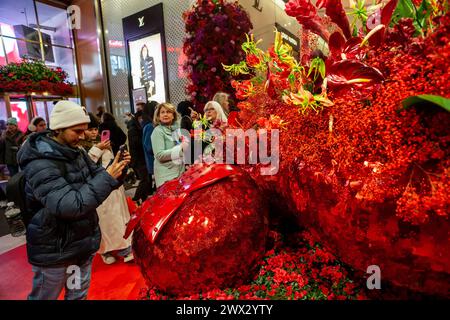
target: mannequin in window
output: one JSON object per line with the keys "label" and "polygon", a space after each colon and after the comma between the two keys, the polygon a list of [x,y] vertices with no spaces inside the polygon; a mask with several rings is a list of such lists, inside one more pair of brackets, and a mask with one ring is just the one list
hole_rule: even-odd
{"label": "mannequin in window", "polygon": [[147,46],[143,45],[141,49],[140,56],[141,78],[141,85],[145,86],[149,97],[153,96],[156,92],[155,83],[155,72],[154,57],[149,56],[149,52]]}

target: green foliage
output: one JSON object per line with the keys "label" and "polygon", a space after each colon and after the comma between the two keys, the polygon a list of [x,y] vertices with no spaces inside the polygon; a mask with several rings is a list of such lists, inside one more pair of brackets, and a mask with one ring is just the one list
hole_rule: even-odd
{"label": "green foliage", "polygon": [[67,77],[67,73],[59,68],[55,69],[49,67],[45,65],[42,61],[38,60],[26,59],[26,58],[20,63],[11,63],[0,67],[0,76],[7,81],[8,80],[30,80],[34,82],[38,82],[44,80],[56,83],[59,82],[63,82]]}
{"label": "green foliage", "polygon": [[433,17],[440,15],[444,15],[448,10],[448,0],[441,1],[433,0],[422,0],[421,4],[417,7],[412,0],[402,0],[399,1],[395,11],[394,10],[393,18],[391,22],[391,26],[397,24],[400,19],[405,18],[409,18],[413,20],[413,24],[416,30],[417,34],[423,36],[429,31],[433,30],[434,26]]}
{"label": "green foliage", "polygon": [[315,57],[311,62],[311,63],[307,76],[309,77],[313,72],[313,82],[315,82],[319,77],[319,75],[324,79],[326,75],[325,62],[319,57]]}
{"label": "green foliage", "polygon": [[413,96],[409,97],[402,101],[402,106],[401,110],[407,109],[408,108],[412,106],[437,106],[442,108],[449,112],[450,112],[450,99],[445,98],[445,97],[434,95],[428,95],[424,94],[424,95]]}

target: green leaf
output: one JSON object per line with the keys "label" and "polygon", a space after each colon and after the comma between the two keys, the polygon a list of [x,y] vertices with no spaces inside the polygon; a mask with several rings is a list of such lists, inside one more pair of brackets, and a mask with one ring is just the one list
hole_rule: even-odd
{"label": "green leaf", "polygon": [[419,105],[429,105],[429,104],[438,106],[450,112],[450,99],[445,98],[441,96],[433,95],[420,95],[416,96],[412,96],[405,99],[402,102],[403,107],[400,109],[402,110],[406,109],[412,106]]}
{"label": "green leaf", "polygon": [[427,22],[431,14],[432,9],[428,1],[429,0],[423,0],[420,6],[417,10],[417,14],[416,12],[417,17],[417,21],[419,22],[423,29],[427,29]]}
{"label": "green leaf", "polygon": [[393,16],[397,19],[394,19],[397,21],[402,18],[415,18],[415,14],[414,5],[411,0],[402,0],[404,1],[399,1],[399,2]]}
{"label": "green leaf", "polygon": [[323,60],[322,59],[319,67],[320,73],[323,79],[325,79],[326,71],[326,69],[325,64]]}

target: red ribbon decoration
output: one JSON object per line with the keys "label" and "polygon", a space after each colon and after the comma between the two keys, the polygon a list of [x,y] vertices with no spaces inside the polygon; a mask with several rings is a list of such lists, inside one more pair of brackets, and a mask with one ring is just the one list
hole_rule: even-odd
{"label": "red ribbon decoration", "polygon": [[156,194],[146,200],[140,207],[136,207],[135,203],[129,198],[127,199],[129,210],[132,214],[131,218],[127,226],[124,238],[128,238],[133,230],[141,223],[141,227],[150,242],[154,243],[166,223],[175,213],[189,195],[193,192],[237,173],[237,169],[231,165],[227,164],[214,164],[210,165],[204,164],[195,164],[179,178],[167,182],[158,190]]}

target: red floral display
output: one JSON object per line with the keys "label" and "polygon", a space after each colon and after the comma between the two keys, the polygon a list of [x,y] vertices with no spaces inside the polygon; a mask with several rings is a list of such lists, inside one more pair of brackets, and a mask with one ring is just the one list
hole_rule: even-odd
{"label": "red floral display", "polygon": [[360,282],[353,282],[349,276],[350,272],[325,248],[321,246],[316,237],[307,231],[293,233],[286,235],[274,230],[269,233],[269,240],[267,244],[267,250],[264,256],[257,265],[257,271],[253,279],[239,286],[222,289],[216,288],[205,291],[198,290],[193,295],[179,296],[168,295],[154,287],[141,290],[141,299],[162,300],[174,299],[193,300],[224,300],[243,299],[247,300],[276,299],[296,300],[300,299],[307,300],[325,300],[367,299],[369,293],[365,291],[365,280],[362,276]]}
{"label": "red floral display", "polygon": [[[317,113],[308,112],[301,115],[292,106],[293,95],[283,100],[275,97],[269,89],[255,93],[240,103],[241,111],[238,121],[245,129],[263,124],[272,116],[277,116],[288,124],[280,136],[280,170],[276,176],[262,176],[250,165],[249,171],[267,195],[276,193],[274,204],[283,208],[287,206],[300,224],[314,230],[335,255],[357,270],[364,272],[370,264],[381,267],[383,277],[393,285],[424,293],[448,297],[450,280],[449,233],[450,196],[445,190],[450,190],[450,113],[434,105],[417,106],[401,111],[402,101],[411,96],[427,94],[450,98],[450,64],[449,53],[450,15],[435,17],[425,37],[410,29],[411,20],[403,20],[392,29],[386,27],[382,43],[363,42],[367,45],[361,53],[354,50],[359,42],[351,43],[342,36],[333,47],[332,54],[340,50],[333,63],[345,65],[351,62],[355,68],[339,68],[335,72],[327,62],[327,79],[340,79],[332,74],[359,78],[357,65],[366,68],[362,73],[378,78],[376,86],[357,86],[354,81],[346,81],[349,90],[338,90],[330,87],[328,93],[334,105]],[[306,101],[304,94],[298,101]],[[352,55],[352,60],[348,61],[347,55]]]}
{"label": "red floral display", "polygon": [[[268,211],[265,201],[246,172],[235,167],[233,175],[192,192],[188,197],[183,196],[184,192],[205,178],[204,167],[197,165],[189,169],[178,181],[167,182],[152,198],[161,198],[162,202],[173,202],[178,198],[185,200],[164,224],[157,223],[158,235],[153,243],[150,235],[154,230],[146,227],[146,219],[152,218],[152,212],[142,212],[143,216],[133,236],[133,249],[135,256],[149,287],[154,287],[163,292],[174,295],[185,295],[217,288],[224,288],[235,285],[239,286],[251,277],[264,253],[264,249],[267,232],[267,219]],[[168,207],[153,207],[156,215]],[[159,202],[151,198],[147,202]],[[174,189],[171,184],[180,185]]]}
{"label": "red floral display", "polygon": [[188,73],[189,84],[185,89],[198,110],[202,109],[205,103],[213,98],[214,94],[219,91],[233,92],[230,84],[231,76],[223,70],[222,64],[232,64],[242,60],[244,55],[241,46],[245,40],[245,36],[252,28],[252,24],[246,11],[236,2],[228,2],[224,0],[197,0],[193,8],[184,13],[187,37],[184,42],[183,50],[188,59],[184,67]]}
{"label": "red floral display", "polygon": [[[241,111],[232,121],[242,128],[280,129],[280,167],[277,175],[262,175],[258,165],[243,165],[260,189],[248,190],[252,183],[246,179],[232,182],[248,184],[244,189],[229,187],[226,180],[208,187],[208,194],[194,193],[167,226],[171,233],[163,232],[156,246],[149,246],[144,233],[138,227],[134,246],[151,290],[143,291],[142,298],[159,299],[183,298],[189,299],[394,299],[413,292],[417,296],[449,297],[450,265],[448,233],[450,229],[450,113],[446,111],[450,96],[450,14],[441,14],[443,9],[432,6],[433,15],[424,9],[417,16],[397,20],[392,28],[388,27],[398,1],[381,1],[381,27],[372,29],[364,25],[355,38],[348,35],[348,21],[340,5],[333,1],[291,0],[286,7],[306,29],[324,37],[331,49],[327,58],[313,51],[301,60],[304,64],[293,60],[288,46],[283,44],[278,34],[274,45],[266,54],[258,49],[251,37],[242,45],[248,57],[239,63],[223,66],[232,74],[251,74],[252,69],[268,71],[247,80],[233,82]],[[269,199],[278,216],[287,214],[309,231],[283,235],[271,230],[265,258],[260,259],[259,269],[252,281],[229,281],[235,286],[224,289],[227,285],[215,276],[197,270],[215,270],[213,266],[202,267],[219,257],[227,270],[234,270],[236,261],[224,259],[209,238],[204,241],[208,247],[207,258],[193,264],[191,258],[199,253],[193,245],[204,239],[200,224],[194,224],[196,232],[187,235],[182,224],[196,210],[209,218],[213,216],[198,208],[202,201],[210,201],[212,211],[225,221],[222,210],[231,206],[250,191],[251,197]],[[385,289],[378,293],[365,291],[368,266],[380,267],[383,288],[394,289],[394,295]],[[444,108],[431,104],[403,106],[404,99],[425,94],[437,96],[447,103]],[[317,11],[323,7],[340,30],[327,37],[326,18],[318,18]],[[236,235],[247,236],[257,231],[244,224],[234,230]],[[221,202],[217,201],[219,194],[227,196]],[[239,205],[246,210],[256,207],[256,202],[250,207]],[[243,259],[240,249],[232,252]],[[187,285],[189,293],[177,287]],[[180,237],[187,246],[177,245]],[[227,221],[223,227],[231,228]],[[312,109],[318,112],[302,112]]]}
{"label": "red floral display", "polygon": [[51,68],[47,66],[41,61],[38,61],[25,59],[20,63],[11,63],[4,66],[0,66],[0,92],[9,92],[42,93],[46,92],[50,94],[63,96],[70,95],[74,92],[70,83],[66,82],[67,77],[67,73],[60,68]]}

